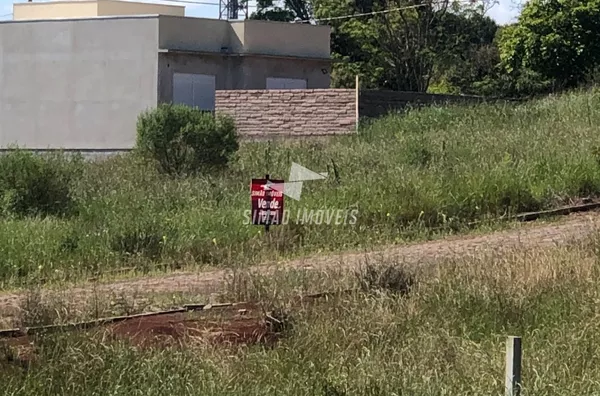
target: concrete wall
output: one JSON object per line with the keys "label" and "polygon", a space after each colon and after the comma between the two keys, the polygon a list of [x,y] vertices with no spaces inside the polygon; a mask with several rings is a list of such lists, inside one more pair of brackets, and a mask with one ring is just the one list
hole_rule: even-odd
{"label": "concrete wall", "polygon": [[229,114],[235,119],[239,133],[251,137],[325,135],[350,133],[354,130],[356,123],[356,113],[355,90],[349,89],[311,89],[306,90],[252,90],[216,91],[216,111]]}
{"label": "concrete wall", "polygon": [[147,15],[154,14],[184,16],[185,10],[184,6],[154,4],[146,3],[112,0],[80,0],[76,1],[60,1],[16,3],[13,7],[13,20],[40,20],[60,18],[78,18],[102,16],[135,15]]}
{"label": "concrete wall", "polygon": [[180,73],[203,74],[215,75],[216,90],[232,89],[236,89],[243,85],[242,76],[236,71],[240,69],[243,60],[240,56],[234,58],[222,55],[214,54],[205,55],[184,53],[159,53],[158,69],[158,102],[171,102],[173,97],[173,73]]}
{"label": "concrete wall", "polygon": [[131,17],[107,19],[20,22],[0,22],[0,148],[16,145],[33,149],[46,149],[50,148],[112,150],[131,148],[134,144],[137,115],[146,108],[155,106],[157,98],[157,51],[158,23],[156,18]]}
{"label": "concrete wall", "polygon": [[270,55],[279,56],[330,59],[330,27],[323,25],[316,26],[304,24],[297,24],[251,20],[237,21],[231,21],[200,18],[185,18],[161,15],[159,23],[160,27],[159,48],[164,49],[172,49],[203,52],[217,52]]}
{"label": "concrete wall", "polygon": [[244,21],[232,22],[232,24],[243,24],[245,28],[243,42],[244,48],[244,52],[248,53],[274,55],[281,55],[301,57],[330,59],[330,34],[331,28],[327,25],[317,25],[284,23],[268,21],[248,20]]}
{"label": "concrete wall", "polygon": [[154,4],[128,1],[106,0],[98,0],[98,16],[138,15],[151,15],[158,14],[162,15],[183,16],[185,15],[185,6],[158,4]]}
{"label": "concrete wall", "polygon": [[159,54],[159,68],[158,101],[163,102],[171,102],[173,93],[173,73],[207,74],[216,76],[216,90],[266,89],[266,77],[300,78],[307,80],[307,89],[329,88],[330,80],[331,62],[327,61],[255,56],[231,56],[215,54],[202,54],[179,52],[169,52]]}
{"label": "concrete wall", "polygon": [[66,18],[94,17],[98,15],[97,1],[89,1],[81,0],[77,2],[65,1],[64,2],[40,3],[33,2],[29,3],[17,3],[13,5],[13,20],[38,20],[43,19]]}
{"label": "concrete wall", "polygon": [[230,47],[235,48],[237,52],[241,51],[242,44],[233,33],[231,26],[226,20],[164,16],[159,16],[159,49],[182,50],[204,52],[212,52],[221,53],[221,48],[226,47]]}
{"label": "concrete wall", "polygon": [[243,58],[242,68],[243,80],[244,82],[240,89],[266,89],[266,80],[268,77],[281,78],[290,78],[303,79],[307,80],[307,89],[321,89],[330,87],[331,60],[308,59],[264,57],[260,56],[247,56]]}

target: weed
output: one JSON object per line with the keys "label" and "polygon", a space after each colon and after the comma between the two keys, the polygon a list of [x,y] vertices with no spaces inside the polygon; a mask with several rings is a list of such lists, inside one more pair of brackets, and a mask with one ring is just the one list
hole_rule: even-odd
{"label": "weed", "polygon": [[[275,346],[209,346],[202,342],[144,349],[104,337],[102,332],[52,334],[36,339],[36,364],[29,366],[26,375],[19,368],[0,370],[3,394],[35,395],[126,394],[137,393],[148,395],[176,394],[180,395],[380,395],[403,394],[418,395],[499,394],[503,392],[505,335],[521,335],[527,347],[523,368],[524,393],[539,395],[561,394],[567,396],[594,394],[600,377],[600,326],[597,320],[597,302],[600,297],[600,279],[595,248],[596,241],[561,249],[542,249],[531,251],[512,251],[504,257],[476,256],[447,262],[424,269],[418,274],[418,287],[410,288],[410,298],[398,298],[392,293],[359,292],[288,310],[284,307],[296,299],[293,292],[324,279],[330,279],[329,289],[344,282],[338,273],[320,273],[312,279],[295,271],[288,274],[276,272],[273,278],[255,279],[253,283],[262,285],[263,295],[277,296],[282,308],[268,312],[270,326],[286,334]],[[405,279],[395,284],[408,284],[409,275],[381,276],[385,274],[403,274],[392,263],[372,262],[368,284],[377,286],[384,279]],[[3,353],[14,360],[15,351]],[[407,290],[395,285],[392,290]]]}
{"label": "weed", "polygon": [[[588,122],[600,123],[600,114],[589,113],[588,104],[600,104],[600,95],[593,91],[528,102],[522,106],[494,105],[436,107],[414,110],[369,122],[359,134],[325,139],[243,143],[224,169],[170,176],[136,155],[117,156],[101,161],[77,163],[64,158],[53,160],[16,154],[8,163],[20,182],[14,185],[31,187],[5,189],[1,199],[4,215],[0,229],[0,283],[17,287],[30,277],[52,281],[80,278],[134,265],[137,269],[184,268],[205,265],[240,268],[263,262],[332,251],[369,249],[377,245],[424,239],[469,230],[469,224],[486,222],[495,228],[502,227],[497,219],[514,213],[550,208],[585,196],[592,198],[600,194],[597,150],[598,138]],[[287,178],[292,161],[319,172],[330,171],[329,179],[304,182],[300,201],[285,198],[285,207],[289,215],[289,224],[273,226],[267,235],[263,228],[247,224],[250,179],[269,173],[273,178]],[[312,210],[333,213],[331,224],[310,224],[302,221],[302,214]],[[33,193],[41,189],[30,180],[41,180],[44,191],[52,192],[51,196]],[[77,208],[68,216],[47,214],[69,212],[66,208]],[[24,163],[33,164],[31,178]],[[356,222],[346,214],[355,211]],[[53,210],[42,202],[56,203]]]}
{"label": "weed", "polygon": [[361,287],[364,291],[386,291],[404,296],[408,294],[412,290],[415,285],[415,277],[407,269],[395,264],[380,265],[366,264],[357,272],[358,282]]}
{"label": "weed", "polygon": [[20,319],[21,327],[34,327],[55,324],[57,320],[60,316],[59,311],[60,308],[56,305],[52,305],[43,300],[41,290],[37,287],[32,287],[28,289],[24,299],[21,304],[20,309]]}

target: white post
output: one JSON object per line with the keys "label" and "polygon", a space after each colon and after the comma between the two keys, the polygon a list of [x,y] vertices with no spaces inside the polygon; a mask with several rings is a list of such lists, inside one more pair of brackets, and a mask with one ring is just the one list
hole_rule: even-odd
{"label": "white post", "polygon": [[509,336],[506,343],[506,367],[505,390],[505,396],[520,396],[521,386],[522,351],[521,337]]}
{"label": "white post", "polygon": [[360,114],[359,110],[360,84],[359,75],[356,75],[355,80],[355,129],[357,133],[359,129],[359,122]]}

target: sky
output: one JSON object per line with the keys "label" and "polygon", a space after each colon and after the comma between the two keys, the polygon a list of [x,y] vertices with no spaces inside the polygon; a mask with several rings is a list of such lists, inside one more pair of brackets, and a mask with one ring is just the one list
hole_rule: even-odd
{"label": "sky", "polygon": [[[488,11],[488,15],[501,25],[515,21],[518,13],[515,0],[499,0],[499,3],[494,6]],[[186,6],[186,15],[188,16],[214,18],[218,18],[219,14],[218,0],[205,0],[203,1],[216,4],[212,5],[202,5],[180,4]],[[12,5],[15,0],[0,0],[0,20],[10,20],[12,17]],[[170,1],[166,4],[176,4],[176,1]],[[160,2],[162,1],[144,0],[150,2]],[[254,5],[254,0],[249,3]],[[250,12],[253,12],[252,8],[250,8]]]}
{"label": "sky", "polygon": [[493,19],[499,24],[505,24],[515,22],[518,16],[519,12],[518,7],[518,3],[514,0],[501,0],[488,11],[488,15]]}

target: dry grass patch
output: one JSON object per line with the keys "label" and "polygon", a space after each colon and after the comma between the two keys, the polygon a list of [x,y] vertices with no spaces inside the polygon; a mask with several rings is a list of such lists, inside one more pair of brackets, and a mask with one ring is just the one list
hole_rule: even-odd
{"label": "dry grass patch", "polygon": [[[0,372],[6,394],[18,392],[23,395],[80,394],[130,394],[138,392],[148,395],[176,394],[187,395],[424,395],[501,395],[503,391],[505,335],[521,335],[524,343],[524,395],[558,395],[575,396],[595,394],[600,378],[600,274],[598,270],[598,242],[592,242],[571,247],[529,251],[513,251],[505,258],[473,257],[409,270],[392,262],[370,263],[372,269],[358,274],[334,272],[328,274],[308,271],[274,272],[271,279],[254,274],[236,273],[229,289],[230,295],[252,299],[263,298],[284,308],[292,306],[298,294],[320,287],[340,290],[365,284],[365,275],[372,286],[352,293],[341,293],[317,304],[296,304],[290,314],[293,325],[276,345],[215,348],[199,343],[191,343],[182,348],[139,349],[119,342],[58,335],[38,340],[39,357],[24,376]],[[396,293],[385,286],[399,282],[380,282],[400,272],[402,279],[413,279],[408,293]]]}

